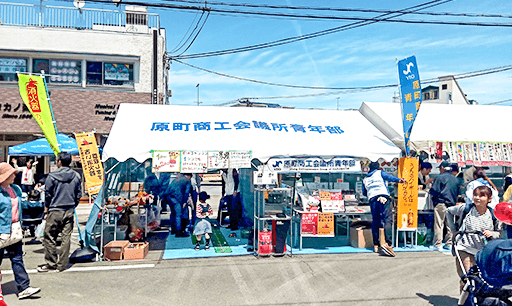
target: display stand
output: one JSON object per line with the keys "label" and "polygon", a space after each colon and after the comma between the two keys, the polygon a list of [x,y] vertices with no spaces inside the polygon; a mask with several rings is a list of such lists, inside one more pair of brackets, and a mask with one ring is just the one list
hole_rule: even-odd
{"label": "display stand", "polygon": [[[284,222],[292,222],[292,201],[284,198],[282,202],[271,204],[267,203],[265,196],[266,189],[256,189],[254,192],[254,215],[253,246],[254,254],[259,256],[281,255],[288,253],[290,257],[293,256],[293,249],[290,242],[289,254],[287,249],[284,253],[275,253],[274,249],[267,253],[263,254],[257,250],[257,246],[259,246],[259,232],[265,230],[265,223],[269,221]],[[290,225],[288,232],[290,239],[289,241],[293,241],[293,232]],[[286,193],[285,189],[274,189]],[[286,241],[289,239],[285,239],[284,243],[286,249]],[[282,209],[275,209],[280,207]],[[273,210],[267,208],[274,208]],[[284,218],[280,215],[284,215]]]}
{"label": "display stand", "polygon": [[[399,237],[401,231],[403,234],[404,243],[404,247],[416,248],[417,246],[417,228],[399,228],[401,229],[397,229],[396,239],[395,243],[395,247],[398,247]],[[407,237],[408,237],[411,232],[413,236],[411,240],[411,244],[407,245]]]}

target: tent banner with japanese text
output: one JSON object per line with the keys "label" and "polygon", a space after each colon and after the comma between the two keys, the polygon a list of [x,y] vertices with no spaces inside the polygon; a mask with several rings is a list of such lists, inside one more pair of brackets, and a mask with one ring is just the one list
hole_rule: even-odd
{"label": "tent banner with japanese text", "polygon": [[75,135],[79,151],[83,171],[86,183],[86,187],[89,195],[98,194],[103,184],[103,178],[104,172],[94,132],[79,133]]}
{"label": "tent banner with japanese text", "polygon": [[400,86],[401,98],[402,117],[404,134],[404,143],[407,155],[410,155],[410,134],[422,101],[421,83],[415,56],[411,56],[402,60],[398,61],[398,70]]}
{"label": "tent banner with japanese text", "polygon": [[418,209],[418,182],[419,160],[416,158],[403,157],[399,159],[398,177],[405,179],[406,183],[404,184],[398,184],[398,193],[397,216],[397,230],[417,229]]}
{"label": "tent banner with japanese text", "polygon": [[24,103],[27,107],[34,118],[41,128],[50,146],[56,155],[60,152],[58,145],[56,128],[50,101],[47,96],[46,84],[43,77],[35,75],[18,74],[18,82],[20,94]]}

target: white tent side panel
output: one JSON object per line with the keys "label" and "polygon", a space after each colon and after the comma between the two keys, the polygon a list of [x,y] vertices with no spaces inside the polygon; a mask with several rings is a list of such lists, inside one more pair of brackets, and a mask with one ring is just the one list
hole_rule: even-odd
{"label": "white tent side panel", "polygon": [[[413,127],[410,137],[414,149],[428,151],[428,141],[481,142],[512,142],[512,135],[509,131],[508,124],[512,117],[512,106],[482,105],[455,105],[422,103]],[[359,111],[371,122],[389,136],[390,140],[398,146],[403,147],[403,132],[400,103],[374,103],[364,102]],[[384,129],[383,127],[389,128],[389,130]]]}
{"label": "white tent side panel", "polygon": [[[272,156],[317,156],[325,158],[336,156],[365,157],[375,161],[381,157],[388,160],[398,157],[400,150],[394,145],[356,110],[346,111],[255,108],[196,106],[130,104],[121,104],[114,123],[103,151],[103,161],[113,157],[120,162],[132,158],[141,162],[151,157],[151,150],[198,150],[202,151],[219,150],[251,150],[253,157],[265,162]],[[293,129],[302,126],[304,131]]]}

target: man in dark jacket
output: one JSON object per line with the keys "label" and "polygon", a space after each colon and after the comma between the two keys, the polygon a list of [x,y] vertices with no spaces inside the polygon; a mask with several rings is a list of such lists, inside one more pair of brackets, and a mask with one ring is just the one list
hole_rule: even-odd
{"label": "man in dark jacket", "polygon": [[[69,168],[71,161],[71,155],[68,153],[59,153],[57,159],[57,165],[58,169],[50,173],[47,178],[45,184],[45,215],[46,225],[44,231],[44,236],[43,245],[45,253],[45,263],[37,268],[38,272],[58,271],[62,271],[66,269],[69,261],[70,239],[74,224],[74,209],[78,205],[81,195],[81,179],[79,174],[75,171]],[[62,242],[60,252],[57,251],[56,241],[60,234]]]}
{"label": "man in dark jacket", "polygon": [[164,197],[167,203],[169,203],[171,207],[171,234],[176,234],[176,237],[186,237],[190,235],[186,231],[186,226],[188,225],[189,219],[187,205],[188,200],[192,190],[191,181],[192,174],[187,173],[185,174],[178,174],[178,176],[168,187],[165,193]]}
{"label": "man in dark jacket", "polygon": [[435,178],[432,187],[429,191],[434,205],[434,246],[437,250],[442,251],[443,231],[446,226],[447,230],[447,234],[445,246],[447,250],[451,248],[452,240],[452,234],[445,221],[446,213],[447,208],[456,205],[459,192],[460,181],[451,173],[458,166],[454,165],[450,165],[447,161],[443,161],[438,168],[439,168],[441,174]]}

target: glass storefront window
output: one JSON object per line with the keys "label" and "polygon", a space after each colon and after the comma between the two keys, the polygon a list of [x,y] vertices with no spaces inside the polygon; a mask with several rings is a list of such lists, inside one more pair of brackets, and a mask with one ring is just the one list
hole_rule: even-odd
{"label": "glass storefront window", "polygon": [[102,74],[103,76],[102,66],[102,62],[90,62],[88,61],[86,65],[87,65],[86,74],[86,79],[87,85],[102,85],[103,83]]}
{"label": "glass storefront window", "polygon": [[56,59],[50,59],[49,63],[50,81],[51,83],[66,84],[81,85],[81,73],[82,73],[80,60]]}
{"label": "glass storefront window", "polygon": [[0,81],[11,81],[13,82],[18,80],[17,77],[16,72],[27,72],[27,59],[13,58],[0,58]]}
{"label": "glass storefront window", "polygon": [[111,63],[104,63],[104,85],[133,85],[133,64]]}

